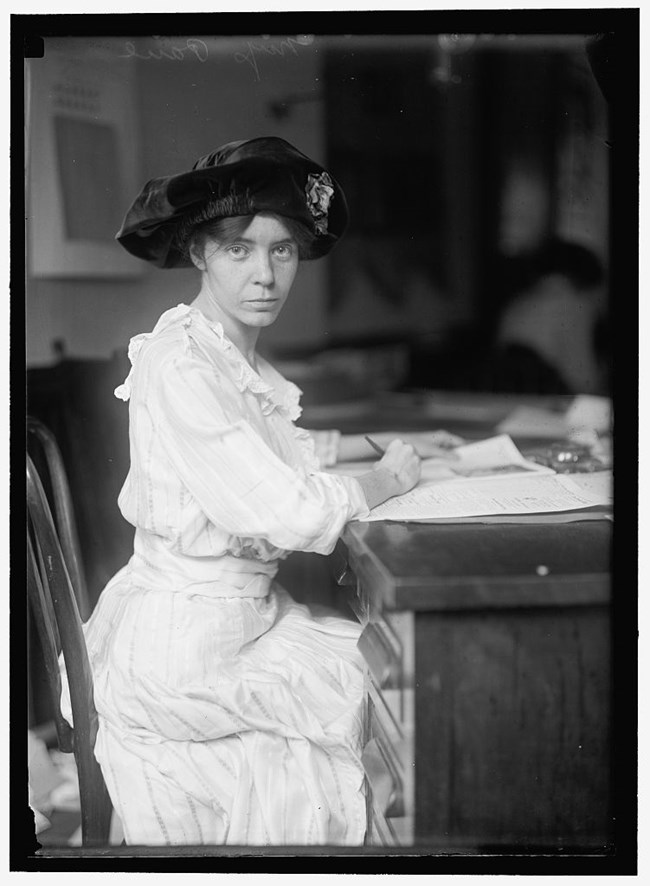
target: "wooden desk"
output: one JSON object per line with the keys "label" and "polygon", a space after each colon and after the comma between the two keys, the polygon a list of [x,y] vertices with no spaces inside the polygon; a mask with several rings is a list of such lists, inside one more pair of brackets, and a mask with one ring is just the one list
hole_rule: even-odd
{"label": "wooden desk", "polygon": [[612,832],[609,774],[611,684],[609,563],[612,525],[606,521],[542,525],[438,525],[382,523],[350,523],[338,551],[341,584],[349,588],[352,607],[365,628],[359,645],[368,665],[367,731],[364,757],[370,788],[368,844],[388,846],[426,845],[435,850],[500,852],[513,849],[533,852],[545,847],[611,852]]}

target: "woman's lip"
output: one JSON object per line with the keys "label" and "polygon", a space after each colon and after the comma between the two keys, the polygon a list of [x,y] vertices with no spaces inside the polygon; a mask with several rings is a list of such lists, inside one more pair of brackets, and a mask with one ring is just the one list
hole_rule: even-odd
{"label": "woman's lip", "polygon": [[274,298],[272,299],[252,299],[248,300],[248,304],[249,303],[257,305],[262,304],[272,304],[276,303],[279,299]]}

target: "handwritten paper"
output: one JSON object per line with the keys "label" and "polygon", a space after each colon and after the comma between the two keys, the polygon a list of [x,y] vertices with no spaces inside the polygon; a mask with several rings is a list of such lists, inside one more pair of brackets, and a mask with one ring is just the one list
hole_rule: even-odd
{"label": "handwritten paper", "polygon": [[599,504],[605,504],[609,505],[613,504],[613,474],[612,470],[604,470],[600,471],[572,474],[571,479],[574,485],[578,487],[583,493],[594,495],[599,499]]}
{"label": "handwritten paper", "polygon": [[509,514],[491,514],[475,516],[449,517],[420,519],[416,522],[437,525],[462,524],[510,524],[518,525],[535,524],[563,524],[577,522],[604,521],[613,522],[613,513],[600,505],[590,509],[578,509],[571,511],[558,511],[541,513]]}
{"label": "handwritten paper", "polygon": [[583,490],[565,475],[545,474],[533,474],[524,476],[503,478],[497,481],[492,478],[481,478],[468,482],[423,483],[404,495],[392,498],[373,509],[364,521],[392,520],[401,521],[414,521],[441,518],[466,517],[497,514],[523,514],[567,511],[592,507],[603,503],[603,495],[597,491]]}
{"label": "handwritten paper", "polygon": [[[612,504],[612,471],[583,474],[556,474],[552,469],[526,460],[508,434],[503,434],[457,447],[454,451],[457,457],[453,460],[437,457],[422,460],[421,480],[413,490],[390,499],[373,509],[363,521],[395,520],[424,522],[479,518],[504,519],[514,515],[549,515],[548,519],[561,519],[558,515],[565,514],[568,521],[572,512],[591,508],[608,507]],[[369,470],[368,461],[339,464],[329,470],[334,473],[357,476]]]}

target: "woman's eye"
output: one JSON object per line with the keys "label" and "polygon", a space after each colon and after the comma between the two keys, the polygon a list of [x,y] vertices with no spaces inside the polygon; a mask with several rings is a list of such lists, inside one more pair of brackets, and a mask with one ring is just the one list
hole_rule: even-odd
{"label": "woman's eye", "polygon": [[228,247],[228,251],[234,258],[238,258],[243,257],[246,253],[245,247],[235,244]]}
{"label": "woman's eye", "polygon": [[289,244],[282,244],[275,247],[274,251],[278,257],[283,258],[290,258],[293,253],[293,247]]}

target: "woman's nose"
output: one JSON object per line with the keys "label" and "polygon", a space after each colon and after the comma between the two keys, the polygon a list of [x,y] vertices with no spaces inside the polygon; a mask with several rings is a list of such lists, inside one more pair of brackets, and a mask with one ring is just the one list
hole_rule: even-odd
{"label": "woman's nose", "polygon": [[264,286],[270,286],[274,281],[274,271],[270,256],[265,253],[260,253],[257,260],[256,267],[256,282]]}

